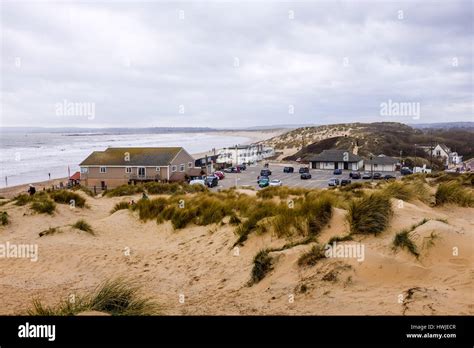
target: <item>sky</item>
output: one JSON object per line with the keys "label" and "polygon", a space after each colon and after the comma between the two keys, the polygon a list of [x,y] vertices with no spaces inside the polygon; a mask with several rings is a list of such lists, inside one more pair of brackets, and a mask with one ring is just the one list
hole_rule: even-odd
{"label": "sky", "polygon": [[1,2],[1,126],[90,127],[244,127],[286,124],[329,124],[349,122],[383,122],[424,123],[462,121],[473,121],[473,1],[305,1],[296,3],[279,1],[205,1],[183,2],[159,1],[18,1],[6,0]]}

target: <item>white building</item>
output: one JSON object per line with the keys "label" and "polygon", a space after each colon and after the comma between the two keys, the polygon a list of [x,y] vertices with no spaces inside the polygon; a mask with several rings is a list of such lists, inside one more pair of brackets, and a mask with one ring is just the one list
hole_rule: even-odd
{"label": "white building", "polygon": [[220,149],[218,152],[216,163],[221,164],[239,165],[240,164],[253,164],[257,162],[273,156],[274,154],[274,149],[271,147],[267,147],[260,145],[250,144],[252,145],[242,145]]}
{"label": "white building", "polygon": [[397,166],[399,165],[399,161],[398,159],[381,154],[365,161],[365,170],[368,171],[372,170],[378,172],[393,172],[397,171]]}
{"label": "white building", "polygon": [[[433,149],[431,153],[432,156],[439,159],[443,159],[447,167],[451,164],[456,165],[462,163],[462,156],[458,155],[458,153],[453,151],[444,144],[437,144]],[[430,148],[425,146],[426,147],[423,147],[428,154],[430,154]]]}

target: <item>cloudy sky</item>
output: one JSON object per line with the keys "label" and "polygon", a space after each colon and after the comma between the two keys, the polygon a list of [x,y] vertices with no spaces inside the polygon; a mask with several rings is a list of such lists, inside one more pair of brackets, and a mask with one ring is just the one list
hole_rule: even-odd
{"label": "cloudy sky", "polygon": [[[169,1],[96,1],[55,2],[2,1],[1,14],[1,126],[47,126],[116,127],[174,126],[236,127],[287,124],[316,124],[377,121],[421,122],[473,121],[473,1],[451,1],[387,1],[305,1],[297,4],[278,1],[173,2]],[[419,106],[420,113],[382,113],[381,105],[390,101],[392,105]]]}

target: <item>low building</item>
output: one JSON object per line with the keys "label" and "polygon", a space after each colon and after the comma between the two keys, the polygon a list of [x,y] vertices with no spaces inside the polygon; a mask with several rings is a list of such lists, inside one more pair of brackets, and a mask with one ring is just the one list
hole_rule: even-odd
{"label": "low building", "polygon": [[271,147],[267,147],[260,145],[250,144],[252,145],[239,145],[237,146],[224,148],[219,150],[217,158],[216,163],[221,164],[235,165],[244,164],[253,164],[270,157],[274,156],[274,149]]}
{"label": "low building", "polygon": [[321,169],[332,170],[336,169],[353,170],[358,170],[362,169],[364,164],[363,159],[359,156],[354,154],[347,150],[324,150],[319,154],[314,157],[308,156],[308,161],[312,169]]}
{"label": "low building", "polygon": [[451,165],[456,165],[461,164],[463,160],[463,156],[460,156],[457,152],[453,151],[448,147],[444,144],[438,144],[434,147],[426,146],[420,146],[424,151],[436,158],[443,160],[445,166],[448,167]]}
{"label": "low building", "polygon": [[381,154],[365,161],[365,171],[386,172],[392,172],[397,171],[400,162],[398,159]]}
{"label": "low building", "polygon": [[183,181],[190,174],[196,172],[194,165],[194,158],[182,147],[132,147],[128,148],[108,148],[104,151],[95,151],[87,157],[84,161],[80,163],[80,178],[82,185],[92,188],[93,187],[104,189],[111,188],[126,184],[150,181],[159,181],[163,182],[174,181]]}

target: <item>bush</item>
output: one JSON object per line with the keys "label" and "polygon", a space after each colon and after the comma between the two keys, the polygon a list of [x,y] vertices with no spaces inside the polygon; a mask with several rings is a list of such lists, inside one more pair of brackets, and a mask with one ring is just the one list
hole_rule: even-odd
{"label": "bush", "polygon": [[58,191],[54,191],[50,193],[50,197],[57,203],[64,204],[70,204],[72,200],[73,202],[74,200],[74,205],[78,207],[83,208],[85,205],[86,200],[83,197],[76,193],[66,190],[60,190]]}
{"label": "bush", "polygon": [[72,225],[73,228],[81,230],[90,234],[93,235],[95,234],[91,226],[85,220],[81,219],[76,222],[76,223]]}
{"label": "bush", "polygon": [[449,203],[455,204],[460,206],[469,207],[474,207],[474,197],[472,191],[463,187],[458,181],[450,181],[452,182],[443,183],[439,185],[435,194],[435,201],[438,206]]}
{"label": "bush", "polygon": [[127,202],[120,202],[116,204],[115,204],[114,208],[111,210],[111,214],[112,214],[119,210],[128,209],[130,208],[130,204]]}
{"label": "bush", "polygon": [[377,234],[386,229],[389,225],[390,219],[393,213],[390,200],[388,197],[380,193],[373,193],[360,199],[357,199],[350,202],[348,212],[346,216],[350,226],[351,233],[358,233],[367,234],[372,233]]}
{"label": "bush", "polygon": [[129,185],[125,184],[127,185],[122,185],[108,191],[104,194],[108,197],[115,197],[133,195],[139,193],[143,193],[144,189],[142,185]]}
{"label": "bush", "polygon": [[41,200],[33,201],[32,205],[31,203],[31,208],[35,211],[39,213],[53,214],[55,210],[56,205],[55,204],[52,200],[48,199],[43,199]]}
{"label": "bush", "polygon": [[9,218],[9,216],[7,212],[4,211],[0,213],[0,218],[2,227],[3,226],[8,225],[10,223]]}
{"label": "bush", "polygon": [[267,249],[262,250],[254,257],[253,262],[254,264],[251,273],[251,278],[248,285],[252,285],[259,282],[264,278],[266,274],[272,270],[272,259]]}
{"label": "bush", "polygon": [[316,265],[319,260],[325,258],[325,254],[324,249],[321,245],[314,245],[309,251],[301,255],[298,260],[298,266],[302,267],[303,266],[312,266]]}
{"label": "bush", "polygon": [[39,299],[33,300],[33,308],[27,311],[29,315],[50,316],[70,316],[87,311],[95,311],[104,312],[116,316],[142,316],[155,315],[158,311],[158,305],[150,299],[140,295],[140,287],[133,282],[120,278],[115,279],[106,281],[100,285],[88,295],[82,296],[77,296],[73,304],[69,299],[59,303],[57,306],[51,307],[44,306]]}

